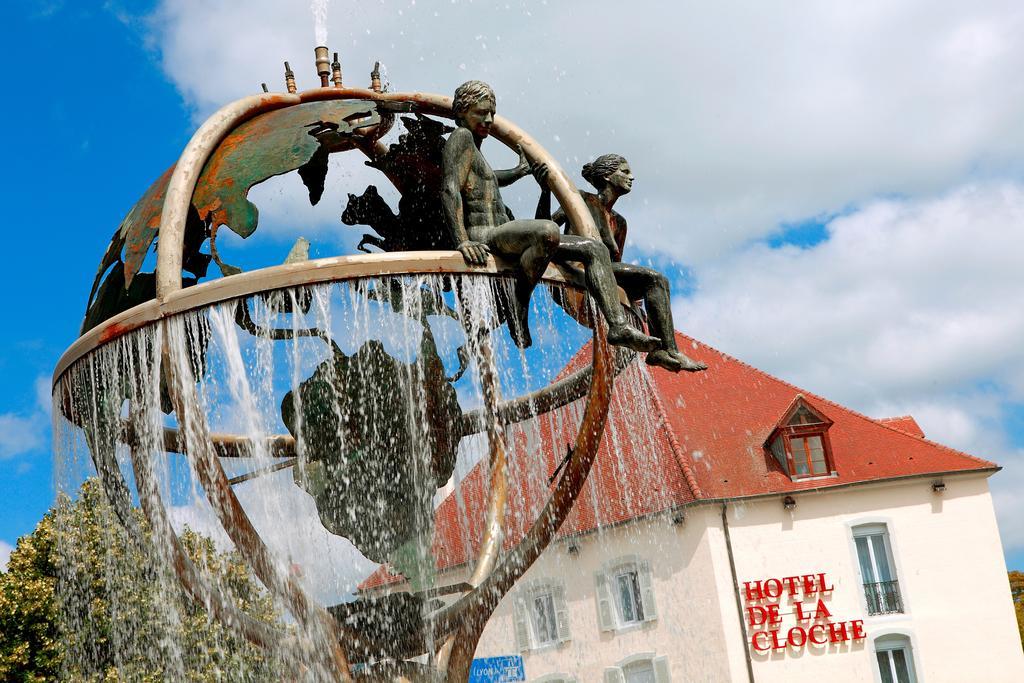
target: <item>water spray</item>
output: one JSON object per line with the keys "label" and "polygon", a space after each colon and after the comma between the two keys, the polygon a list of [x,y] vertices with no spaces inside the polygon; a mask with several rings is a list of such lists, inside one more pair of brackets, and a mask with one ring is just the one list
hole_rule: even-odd
{"label": "water spray", "polygon": [[328,0],[312,0],[310,7],[314,20],[314,24],[315,40],[318,45],[325,45],[327,42],[327,37],[326,20]]}

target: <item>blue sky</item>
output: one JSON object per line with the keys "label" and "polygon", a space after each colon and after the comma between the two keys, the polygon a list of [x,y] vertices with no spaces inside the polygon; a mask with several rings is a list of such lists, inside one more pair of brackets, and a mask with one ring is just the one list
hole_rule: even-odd
{"label": "blue sky", "polygon": [[[97,3],[36,3],[19,0],[7,6],[3,23],[5,61],[23,73],[20,88],[27,97],[12,97],[1,114],[9,163],[0,170],[5,205],[12,208],[7,225],[9,263],[4,272],[5,286],[9,288],[9,320],[0,357],[3,390],[0,394],[0,415],[22,421],[13,434],[6,429],[0,451],[5,476],[0,477],[0,500],[4,500],[0,524],[0,540],[10,543],[31,529],[53,501],[48,417],[43,416],[40,393],[48,393],[49,379],[58,356],[77,335],[89,288],[105,244],[127,209],[148,185],[155,170],[171,163],[189,136],[190,120],[178,94],[162,74],[153,52],[146,49],[142,38]],[[36,55],[52,55],[54,70],[49,78],[38,79]]]}
{"label": "blue sky", "polygon": [[[1024,509],[1017,493],[1024,480],[1024,320],[1018,309],[1024,290],[1024,89],[1020,82],[1022,10],[1014,3],[872,3],[830,10],[799,2],[770,11],[723,3],[712,10],[684,2],[670,9],[654,3],[609,25],[559,6],[517,2],[500,9],[424,2],[330,4],[328,42],[342,53],[348,82],[362,82],[378,58],[399,88],[446,92],[468,77],[485,77],[499,90],[499,109],[535,134],[573,172],[595,155],[613,150],[630,157],[638,182],[620,208],[631,220],[631,258],[664,267],[675,283],[677,327],[769,372],[874,416],[914,413],[930,437],[1006,465],[992,483],[1009,564],[1024,569]],[[111,233],[140,194],[175,159],[198,122],[220,105],[267,83],[279,88],[281,61],[290,59],[304,86],[311,86],[313,31],[308,2],[166,0],[162,3],[15,1],[5,12],[3,43],[13,93],[2,113],[8,154],[0,185],[8,210],[6,283],[10,323],[2,340],[0,410],[0,550],[33,527],[53,499],[46,396],[53,364],[77,334],[91,280]],[[287,228],[304,221],[316,256],[351,247],[353,234],[339,231],[336,215],[342,189],[328,190],[320,214],[289,199],[284,178],[253,191],[265,215],[259,242],[233,245],[257,260],[280,261],[294,236]],[[531,187],[510,194],[518,214],[530,210]],[[598,2],[591,14],[610,17],[622,8]],[[572,17],[580,31],[563,31]]]}

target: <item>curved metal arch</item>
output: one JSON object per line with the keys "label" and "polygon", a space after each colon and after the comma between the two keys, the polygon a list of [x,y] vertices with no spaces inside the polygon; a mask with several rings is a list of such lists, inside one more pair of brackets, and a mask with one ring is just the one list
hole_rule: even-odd
{"label": "curved metal arch", "polygon": [[[406,274],[416,272],[476,272],[487,278],[503,272],[494,262],[484,269],[469,269],[456,251],[444,256],[429,252],[421,254],[390,254],[344,257],[271,268],[210,282],[174,293],[166,302],[150,302],[127,312],[87,339],[80,339],[61,362],[66,368],[77,358],[135,328],[164,321],[162,339],[172,392],[182,429],[193,433],[196,452],[187,454],[223,526],[259,577],[311,629],[327,639],[321,643],[334,652],[332,664],[342,677],[347,665],[343,651],[336,647],[345,634],[328,613],[305,594],[293,580],[277,571],[272,554],[259,537],[229,485],[219,460],[221,453],[208,431],[204,417],[187,407],[194,404],[194,380],[187,362],[168,340],[166,321],[172,316],[240,296],[295,285],[343,280],[383,274]],[[565,490],[570,483],[581,483],[589,471],[606,418],[611,382],[623,358],[614,361],[599,324],[594,331],[594,364],[568,377],[550,397],[552,408],[582,396],[587,385],[587,413],[577,438],[578,456],[559,483],[543,514],[545,528],[558,528],[576,493]],[[492,574],[500,547],[500,533],[495,533],[478,558],[475,579],[478,589],[459,602],[458,612],[485,621],[493,607],[478,591],[494,592]],[[493,480],[488,507],[488,528],[500,527],[507,493],[502,463],[501,438],[493,437],[492,461],[497,478]],[[532,395],[501,404],[492,401],[489,413],[503,423],[503,418],[522,419],[526,403],[539,400]],[[521,558],[541,551],[551,540],[532,531],[514,552]],[[192,593],[205,601],[218,600],[196,584],[187,566],[175,566],[181,580],[192,585]],[[463,643],[452,639],[457,670],[471,640],[474,644],[480,633],[464,633]],[[437,620],[446,638],[461,627],[448,611]],[[252,640],[267,640],[271,633],[251,627]],[[158,510],[150,508],[146,516],[155,516],[156,527],[165,528]],[[481,415],[474,427],[495,431]],[[170,554],[178,565],[183,554],[171,547]],[[557,272],[550,273],[549,282],[563,284]],[[227,617],[230,613],[219,605],[210,605]],[[139,481],[140,489],[150,486]]]}
{"label": "curved metal arch", "polygon": [[187,457],[223,529],[259,579],[271,593],[282,600],[299,623],[324,646],[326,654],[324,664],[343,680],[352,680],[351,668],[341,643],[342,628],[326,609],[314,601],[294,578],[281,572],[273,554],[266,545],[228,483],[228,478],[208,438],[209,430],[205,417],[198,408],[200,404],[195,392],[195,381],[183,347],[172,343],[168,320],[161,322],[169,389],[177,418],[184,432],[193,434],[200,447],[188,450]]}
{"label": "curved metal arch", "polygon": [[593,324],[593,372],[583,417],[577,432],[573,454],[540,515],[520,542],[474,589],[444,611],[436,620],[438,631],[451,633],[439,658],[444,673],[456,680],[467,680],[474,653],[487,621],[505,594],[536,560],[548,545],[570,512],[596,458],[607,419],[614,382],[614,362],[603,323]]}
{"label": "curved metal arch", "polygon": [[[588,365],[549,385],[528,394],[501,402],[497,406],[498,421],[503,425],[514,424],[555,410],[584,397],[588,391],[592,376],[592,367]],[[211,433],[210,438],[219,458],[245,458],[254,445],[249,438],[225,433]],[[266,437],[260,446],[273,457],[285,460],[295,459],[294,437],[289,434],[274,434]],[[467,436],[483,432],[487,429],[487,419],[484,409],[478,408],[464,414],[461,423],[461,435]],[[165,427],[163,431],[163,448],[166,452],[184,454],[177,428]],[[617,377],[636,357],[636,352],[617,348],[614,361],[614,373]],[[126,423],[125,428],[125,439],[130,438],[133,429]],[[276,463],[273,468],[283,467],[285,463]]]}
{"label": "curved metal arch", "polygon": [[[445,642],[437,662],[442,672],[452,668],[456,676],[468,676],[468,667],[485,623],[502,596],[550,542],[567,515],[595,459],[608,414],[615,365],[602,323],[593,326],[593,369],[583,417],[575,441],[578,454],[570,462],[535,525],[494,573],[501,547],[502,529],[507,493],[504,440],[496,433],[500,428],[490,427],[492,477],[485,523],[486,531],[472,581],[475,587],[438,621]],[[263,583],[286,604],[299,621],[323,642],[333,656],[333,666],[342,680],[350,680],[351,673],[342,638],[355,639],[355,634],[347,633],[324,608],[311,599],[297,582],[281,573],[273,561],[273,554],[257,532],[234,492],[210,439],[204,414],[187,407],[199,405],[188,361],[181,344],[172,344],[165,319],[163,337],[172,399],[183,431],[193,434],[200,447],[186,454],[224,530]]]}
{"label": "curved metal arch", "polygon": [[[420,251],[416,252],[395,252],[338,256],[264,268],[201,283],[186,289],[179,289],[163,298],[147,301],[117,315],[89,330],[69,346],[56,365],[53,377],[53,386],[73,364],[93,350],[127,333],[151,323],[213,304],[287,287],[312,285],[367,277],[426,274],[477,274],[496,276],[511,272],[511,266],[491,256],[485,266],[468,266],[458,251]],[[557,268],[549,266],[542,280],[549,285],[572,286]]]}
{"label": "curved metal arch", "polygon": [[[420,93],[378,93],[368,89],[322,88],[297,94],[266,94],[244,98],[222,108],[202,125],[185,148],[170,179],[161,216],[161,236],[157,248],[157,299],[127,311],[79,339],[62,357],[55,372],[55,382],[72,363],[96,347],[146,323],[163,319],[164,346],[171,396],[180,424],[200,436],[201,451],[187,454],[222,525],[264,584],[284,600],[301,624],[319,633],[329,654],[327,663],[345,680],[351,680],[349,664],[341,643],[342,629],[322,607],[316,604],[292,578],[280,574],[271,555],[232,491],[215,450],[209,445],[204,415],[189,415],[194,384],[188,364],[168,341],[168,316],[199,306],[194,295],[181,295],[181,266],[185,220],[198,177],[206,161],[227,134],[239,124],[267,111],[324,99],[360,99],[376,101],[407,102],[422,111],[452,118],[450,97]],[[576,443],[590,453],[565,472],[542,515],[546,527],[569,511],[564,498],[572,495],[569,474],[581,484],[593,461],[606,419],[614,373],[610,369],[610,352],[601,324],[594,324],[594,370],[584,419]],[[548,152],[528,134],[503,117],[496,117],[493,129],[495,137],[513,149],[520,145],[529,160],[549,165],[549,183],[574,229],[582,235],[597,237],[596,227],[572,181]],[[453,662],[457,676],[463,674],[483,627],[474,618],[470,629],[459,629],[467,638],[457,643]],[[268,289],[258,276],[243,282],[233,277],[209,283],[201,294],[220,293],[222,300],[240,295],[231,291],[252,284],[254,292]],[[477,561],[479,590],[502,589],[491,580],[499,543],[490,543]],[[539,552],[555,532],[535,534],[533,530],[518,548],[520,557]],[[492,486],[490,508],[497,511],[504,506],[501,481]],[[478,618],[493,611],[490,599],[474,600],[473,615]],[[515,580],[509,572],[502,572],[503,581]],[[464,262],[451,270],[467,272]],[[282,282],[278,288],[303,282]],[[462,260],[457,253],[448,258]]]}
{"label": "curved metal arch", "polygon": [[[203,166],[222,140],[238,125],[262,113],[307,102],[337,99],[351,99],[387,102],[407,103],[423,112],[453,118],[451,97],[426,93],[382,93],[362,88],[318,88],[300,93],[268,93],[246,97],[224,106],[204,122],[189,141],[178,161],[167,186],[161,217],[161,233],[157,248],[156,282],[157,298],[162,300],[181,289],[181,273],[185,223],[194,190]],[[549,184],[567,216],[569,224],[581,235],[599,239],[597,228],[575,185],[550,153],[527,133],[505,117],[496,116],[492,128],[494,136],[512,149],[521,146],[529,161],[548,164],[549,170]]]}

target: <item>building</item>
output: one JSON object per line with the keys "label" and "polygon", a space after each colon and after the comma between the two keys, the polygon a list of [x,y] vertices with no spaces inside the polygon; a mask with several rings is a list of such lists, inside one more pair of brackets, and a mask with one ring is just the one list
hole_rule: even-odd
{"label": "building", "polygon": [[[876,420],[802,390],[680,334],[680,346],[710,367],[698,376],[628,370],[619,379],[603,446],[582,496],[554,542],[499,607],[484,633],[476,657],[522,654],[527,680],[621,683],[703,681],[933,683],[1024,681],[1024,664],[988,482],[997,465],[928,440],[911,416]],[[482,471],[476,470],[438,507],[435,549],[442,584],[464,581],[479,538]],[[510,513],[509,544],[521,538],[545,486],[521,478]],[[403,589],[405,580],[381,567],[360,589],[367,593]],[[546,471],[554,469],[556,446],[545,447]]]}

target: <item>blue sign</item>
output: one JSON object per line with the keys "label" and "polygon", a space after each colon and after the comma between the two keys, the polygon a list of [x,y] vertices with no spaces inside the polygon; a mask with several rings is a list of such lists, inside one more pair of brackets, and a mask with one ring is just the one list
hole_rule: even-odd
{"label": "blue sign", "polygon": [[525,681],[525,674],[522,656],[510,656],[494,657],[475,659],[472,662],[469,678],[469,683],[499,683],[519,681]]}

